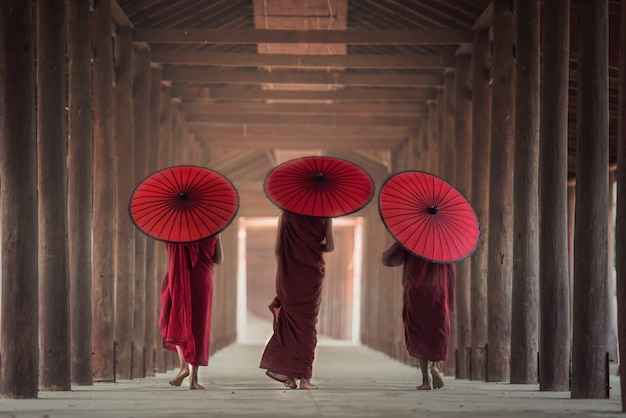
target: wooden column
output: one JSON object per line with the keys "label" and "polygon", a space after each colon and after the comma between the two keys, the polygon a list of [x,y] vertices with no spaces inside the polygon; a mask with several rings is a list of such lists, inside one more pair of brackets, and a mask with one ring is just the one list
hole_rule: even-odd
{"label": "wooden column", "polygon": [[618,320],[618,340],[620,364],[620,384],[622,411],[626,413],[626,367],[622,366],[626,363],[626,0],[622,0],[620,4],[620,42],[619,47],[618,120],[618,156],[616,177],[617,185],[616,220],[616,269]]}
{"label": "wooden column", "polygon": [[540,160],[540,222],[539,245],[540,323],[539,352],[540,360],[539,377],[540,391],[566,391],[569,387],[570,351],[570,327],[568,259],[568,234],[567,135],[568,101],[570,2],[566,0],[544,3],[544,19],[555,23],[543,26],[543,58],[541,74]]}
{"label": "wooden column", "polygon": [[[467,197],[471,196],[472,128],[471,114],[472,115],[471,54],[458,54],[456,58],[455,107],[455,172],[454,185]],[[471,343],[471,320],[470,307],[471,281],[470,258],[456,264],[456,288],[455,303],[457,362],[456,377],[462,379],[468,379],[470,374],[468,353]]]}
{"label": "wooden column", "polygon": [[[134,187],[149,174],[149,167],[150,107],[150,60],[151,56],[149,48],[134,48],[133,64],[133,90],[135,94],[135,99],[133,103],[133,109],[134,119],[133,123],[134,151]],[[146,258],[147,236],[137,228],[134,228],[135,236],[135,265],[134,286],[135,290],[133,324],[133,361],[131,373],[131,377],[145,377],[147,355],[145,342],[146,322],[146,279],[147,267]]]}
{"label": "wooden column", "polygon": [[571,392],[572,398],[607,398],[606,377],[606,310],[607,246],[608,158],[608,0],[599,0],[594,2],[578,1],[578,13],[585,18],[579,19],[578,64],[578,93],[576,164],[576,210],[574,244],[574,305],[572,355],[572,377]]}
{"label": "wooden column", "polygon": [[[441,168],[441,176],[448,182],[454,183],[456,169],[455,164],[455,106],[455,73],[453,69],[446,69],[444,76],[443,109],[443,116]],[[456,330],[456,309],[450,313],[450,334],[448,358],[443,367],[446,374],[451,375],[456,375],[456,351],[457,347]]]}
{"label": "wooden column", "polygon": [[488,264],[488,352],[487,381],[493,382],[509,380],[511,316],[512,262],[513,256],[513,207],[514,135],[515,61],[513,56],[515,31],[512,2],[505,0],[493,0],[493,69],[490,174],[489,225]]}
{"label": "wooden column", "polygon": [[113,326],[114,314],[113,300],[114,296],[114,230],[115,208],[115,185],[113,181],[115,168],[114,157],[114,104],[112,87],[114,82],[111,12],[111,0],[96,0],[92,16],[93,74],[94,149],[93,170],[93,254],[98,255],[92,259],[92,296],[93,346],[94,352],[93,363],[94,381],[114,381],[114,330]]}
{"label": "wooden column", "polygon": [[540,70],[539,19],[540,0],[528,0],[516,3],[516,33],[515,110],[514,219],[514,231],[512,303],[510,382],[517,384],[537,384],[538,320],[538,270],[539,246],[538,237],[539,231],[538,186]]}
{"label": "wooden column", "polygon": [[128,214],[128,203],[135,184],[128,179],[134,179],[134,138],[133,115],[133,79],[132,34],[131,27],[122,27],[117,34],[115,44],[116,68],[115,101],[115,138],[116,172],[115,178],[117,203],[116,208],[115,261],[115,332],[117,368],[117,377],[124,379],[131,378],[132,357],[135,265],[135,228]]}
{"label": "wooden column", "polygon": [[77,385],[93,385],[91,296],[92,264],[92,158],[84,158],[93,155],[92,108],[92,95],[90,15],[89,3],[82,0],[68,0],[66,4],[67,26],[68,80],[68,207],[69,254],[71,363],[71,383]]}
{"label": "wooden column", "polygon": [[[146,376],[152,376],[156,373],[154,361],[156,348],[160,346],[161,339],[158,329],[158,318],[157,314],[159,303],[159,295],[162,273],[157,267],[157,255],[160,248],[156,240],[148,238],[146,242],[146,280],[145,303],[145,335],[146,357]],[[146,146],[148,153],[148,172],[152,173],[158,170],[158,151],[161,104],[161,67],[153,66],[150,71],[150,103],[149,107],[150,117],[150,125],[148,129],[149,134]]]}
{"label": "wooden column", "polygon": [[0,341],[0,394],[5,398],[33,399],[38,397],[38,313],[39,309],[38,292],[37,163],[35,101],[35,79],[34,70],[32,5],[30,1],[7,0],[0,2],[0,115],[0,156],[0,168],[2,209],[2,291]]}
{"label": "wooden column", "polygon": [[64,0],[51,0],[37,4],[37,98],[38,164],[39,254],[39,313],[40,317],[39,342],[40,351],[39,370],[40,390],[69,390],[71,385],[70,358],[69,302],[67,193],[66,142],[67,137],[65,107],[65,21]]}
{"label": "wooden column", "polygon": [[438,135],[438,126],[437,121],[438,113],[437,104],[434,100],[428,102],[427,130],[428,144],[428,153],[425,159],[425,171],[435,174],[439,171],[439,162],[441,153],[440,150],[440,141]]}
{"label": "wooden column", "polygon": [[469,379],[474,380],[485,380],[485,366],[486,358],[485,347],[487,343],[487,280],[488,266],[489,186],[490,136],[490,118],[491,112],[490,77],[489,70],[491,55],[491,49],[489,33],[489,29],[479,29],[474,32],[472,71],[472,171],[471,201],[478,218],[481,229],[481,237],[477,248],[471,259],[471,345],[472,351]]}

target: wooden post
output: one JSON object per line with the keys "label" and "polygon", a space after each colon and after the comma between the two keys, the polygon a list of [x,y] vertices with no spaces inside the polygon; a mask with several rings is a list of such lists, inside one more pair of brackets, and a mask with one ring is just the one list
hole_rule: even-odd
{"label": "wooden post", "polygon": [[[135,164],[134,187],[149,174],[149,152],[148,148],[150,133],[150,50],[146,48],[134,48],[133,89],[135,93],[135,99],[133,105],[134,120]],[[147,236],[137,228],[134,228],[135,234],[135,272],[134,281],[135,293],[134,302],[133,333],[134,359],[132,373],[132,377],[145,377],[143,358],[144,347],[146,346],[145,333],[146,304],[147,256]]]}
{"label": "wooden post", "polygon": [[599,0],[594,2],[578,1],[578,14],[585,17],[579,20],[578,69],[578,96],[576,161],[576,212],[574,238],[574,307],[572,351],[572,398],[603,398],[607,396],[606,385],[606,311],[607,247],[608,157],[608,0]]}
{"label": "wooden post", "polygon": [[84,158],[93,154],[91,86],[92,82],[91,74],[90,17],[89,3],[82,0],[68,0],[66,6],[67,23],[68,79],[68,207],[70,304],[71,368],[71,383],[78,385],[93,385],[91,299],[92,261],[92,158]]}
{"label": "wooden post", "polygon": [[[458,54],[456,58],[455,111],[455,173],[454,184],[468,199],[471,194],[472,131],[471,72],[471,54]],[[457,276],[456,285],[455,305],[457,361],[456,377],[462,379],[469,379],[469,362],[467,351],[471,344],[471,316],[470,312],[471,288],[471,269],[470,258],[456,264],[456,272]]]}
{"label": "wooden post", "polygon": [[115,178],[117,203],[116,212],[115,255],[116,259],[115,286],[115,340],[117,344],[117,376],[123,379],[131,379],[131,359],[133,335],[133,329],[135,258],[135,228],[128,214],[128,202],[135,185],[128,179],[134,179],[135,174],[134,167],[133,86],[132,34],[131,27],[123,27],[118,30],[115,44],[116,68],[115,101],[115,138],[116,172]]}
{"label": "wooden post", "polygon": [[541,224],[539,237],[540,329],[539,345],[540,359],[539,384],[542,391],[564,391],[569,389],[570,349],[570,326],[568,244],[567,124],[568,110],[568,97],[570,4],[569,0],[544,3],[544,19],[555,23],[543,26],[543,59],[541,73],[540,161],[540,216]]}
{"label": "wooden post", "polygon": [[[152,353],[160,346],[161,339],[158,330],[158,321],[157,310],[159,303],[159,294],[162,272],[157,267],[157,256],[159,248],[156,240],[148,238],[146,242],[146,284],[145,307],[145,343],[147,355],[146,360],[146,372],[147,376],[153,376],[155,371],[154,357]],[[151,67],[150,82],[150,121],[148,141],[146,145],[148,153],[148,172],[152,173],[158,170],[158,151],[161,104],[161,67]]]}
{"label": "wooden post", "polygon": [[537,261],[539,257],[538,227],[539,223],[538,192],[539,126],[540,94],[540,45],[539,0],[529,0],[516,3],[516,68],[515,118],[514,231],[512,302],[510,382],[517,384],[536,384],[538,377],[537,365],[538,353],[538,290],[539,270]]}
{"label": "wooden post", "polygon": [[112,45],[111,0],[95,0],[92,15],[93,72],[93,124],[94,130],[93,157],[93,254],[97,254],[92,263],[92,296],[93,346],[94,351],[93,364],[94,381],[114,381],[114,330],[113,326],[114,316],[113,296],[114,290],[114,244],[115,186],[113,181],[115,169],[114,156],[114,111],[113,88],[114,78]]}
{"label": "wooden post", "polygon": [[70,344],[69,308],[68,243],[66,144],[67,137],[65,107],[65,19],[64,0],[52,0],[37,4],[37,103],[38,153],[39,253],[39,283],[40,343],[39,377],[41,390],[69,390],[71,386],[70,355],[68,348]]}
{"label": "wooden post", "polygon": [[626,281],[626,0],[622,0],[620,4],[620,42],[619,47],[618,120],[618,157],[616,177],[617,185],[616,220],[616,269],[618,320],[618,338],[620,365],[620,383],[622,411],[626,413]]}
{"label": "wooden post", "polygon": [[511,315],[512,263],[513,253],[513,205],[514,137],[515,118],[514,103],[515,92],[514,27],[514,14],[509,0],[493,0],[493,69],[490,174],[489,225],[488,264],[488,350],[487,381],[493,382],[509,380]]}
{"label": "wooden post", "polygon": [[438,136],[437,113],[438,115],[437,105],[436,101],[433,100],[428,102],[427,130],[428,152],[424,160],[425,166],[425,170],[432,173],[437,173],[439,169],[438,163],[440,159],[439,156],[441,155],[440,148],[440,142]]}
{"label": "wooden post", "polygon": [[0,2],[0,116],[0,156],[0,169],[2,205],[2,263],[2,321],[0,331],[0,394],[6,398],[34,399],[38,397],[38,314],[39,310],[38,291],[37,158],[35,104],[35,90],[32,5],[30,1],[7,0]]}
{"label": "wooden post", "polygon": [[489,187],[490,135],[491,98],[490,93],[490,81],[489,68],[491,55],[489,29],[479,29],[474,32],[472,72],[472,173],[471,202],[477,214],[481,229],[480,243],[471,259],[471,324],[472,332],[471,339],[472,355],[470,380],[485,380],[485,352],[484,348],[487,343],[487,283],[488,265]]}

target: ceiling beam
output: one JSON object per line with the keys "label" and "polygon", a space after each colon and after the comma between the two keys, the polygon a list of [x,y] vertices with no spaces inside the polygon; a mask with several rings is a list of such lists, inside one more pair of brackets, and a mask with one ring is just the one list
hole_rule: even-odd
{"label": "ceiling beam", "polygon": [[436,88],[431,87],[411,88],[379,88],[375,89],[369,88],[343,88],[331,90],[320,90],[312,91],[302,90],[298,91],[276,90],[269,90],[257,88],[246,89],[242,88],[216,87],[198,87],[175,83],[172,87],[171,93],[173,97],[194,100],[245,100],[270,101],[274,100],[289,101],[327,101],[338,102],[361,101],[365,102],[392,101],[396,102],[403,101],[426,101],[436,99]]}
{"label": "ceiling beam", "polygon": [[216,52],[182,51],[164,50],[152,50],[151,55],[151,61],[168,64],[199,65],[237,67],[254,67],[315,68],[360,68],[381,69],[392,68],[396,69],[403,68],[407,69],[440,68],[455,67],[455,58],[453,54],[445,55],[306,55],[272,54],[228,53]]}
{"label": "ceiling beam", "polygon": [[133,40],[138,42],[159,43],[214,44],[257,44],[261,43],[322,44],[382,45],[440,45],[472,42],[474,33],[470,30],[454,29],[437,29],[365,30],[361,29],[339,30],[276,30],[254,29],[247,30],[215,29],[160,29],[134,28],[133,33]]}
{"label": "ceiling beam", "polygon": [[311,124],[260,124],[198,123],[188,123],[188,132],[195,134],[210,134],[216,136],[239,137],[243,138],[259,136],[276,137],[285,136],[290,137],[294,140],[301,141],[311,148],[312,143],[307,143],[306,139],[312,136],[320,138],[332,137],[336,142],[338,138],[361,137],[394,138],[407,138],[418,134],[418,126],[386,126],[340,125],[334,126]]}
{"label": "ceiling beam", "polygon": [[439,74],[368,74],[312,72],[307,73],[283,71],[264,72],[252,71],[222,71],[195,69],[163,68],[162,79],[177,82],[226,83],[241,84],[295,84],[377,86],[412,87],[425,86],[429,87],[443,85],[443,76]]}
{"label": "ceiling beam", "polygon": [[330,126],[355,125],[368,126],[384,125],[391,126],[413,126],[418,122],[420,117],[425,118],[427,114],[415,116],[397,116],[393,115],[389,116],[371,115],[308,115],[304,114],[300,115],[272,114],[228,114],[194,113],[185,113],[185,120],[188,125],[194,125],[198,126],[218,123],[241,124],[301,124],[305,125],[316,124]]}
{"label": "ceiling beam", "polygon": [[397,149],[403,143],[404,138],[349,136],[333,136],[309,135],[298,137],[290,136],[262,135],[238,136],[195,134],[196,140],[209,146],[222,148],[269,149],[277,148],[282,149],[311,149],[311,147],[322,149],[342,150],[351,151],[355,149],[382,150]]}
{"label": "ceiling beam", "polygon": [[319,103],[211,103],[198,101],[186,102],[180,105],[180,111],[188,113],[209,113],[213,114],[228,113],[234,113],[243,114],[247,113],[256,114],[283,114],[287,115],[296,114],[329,114],[334,115],[359,114],[367,116],[372,115],[401,115],[410,116],[423,115],[427,113],[427,105],[423,104],[394,104],[382,103],[378,104],[364,103],[341,103],[337,104]]}

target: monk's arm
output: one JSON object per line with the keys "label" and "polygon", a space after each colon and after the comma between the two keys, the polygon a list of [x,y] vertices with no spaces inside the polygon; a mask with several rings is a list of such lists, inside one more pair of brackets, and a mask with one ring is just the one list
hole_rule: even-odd
{"label": "monk's arm", "polygon": [[281,236],[282,218],[282,214],[281,214],[278,219],[278,224],[276,241],[275,246],[275,251],[274,251],[277,263],[281,253]]}
{"label": "monk's arm", "polygon": [[221,234],[217,236],[217,239],[215,245],[215,252],[213,258],[213,262],[216,264],[220,264],[223,260],[223,250],[221,240]]}
{"label": "monk's arm", "polygon": [[323,248],[324,252],[332,252],[334,249],[335,244],[334,243],[334,235],[332,222],[332,218],[327,218],[325,222],[326,222],[326,226],[324,246]]}
{"label": "monk's arm", "polygon": [[382,257],[382,265],[389,267],[394,267],[403,264],[406,257],[406,253],[399,244],[398,242],[394,242],[388,249],[383,252]]}

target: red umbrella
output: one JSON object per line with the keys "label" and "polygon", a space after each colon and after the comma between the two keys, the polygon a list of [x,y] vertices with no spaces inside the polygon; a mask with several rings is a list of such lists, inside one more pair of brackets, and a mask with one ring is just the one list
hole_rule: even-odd
{"label": "red umbrella", "polygon": [[308,156],[291,160],[281,164],[271,170],[265,178],[264,189],[267,196],[275,205],[286,211],[302,215],[316,217],[336,217],[350,214],[364,207],[372,198],[374,190],[374,183],[368,173],[353,163],[338,158],[323,156]]}
{"label": "red umbrella", "polygon": [[235,217],[239,207],[239,198],[236,189],[228,179],[215,171],[202,167],[187,165],[182,165],[163,169],[148,176],[136,187],[130,198],[129,210],[132,221],[142,231],[148,235],[159,240],[180,243],[197,241],[214,235],[226,228]]}
{"label": "red umbrella", "polygon": [[379,193],[379,214],[387,229],[402,246],[419,257],[432,262],[443,263],[455,263],[468,257],[476,250],[480,237],[480,226],[476,215],[470,204],[459,190],[441,178],[423,171],[404,171],[395,174],[386,180]]}

